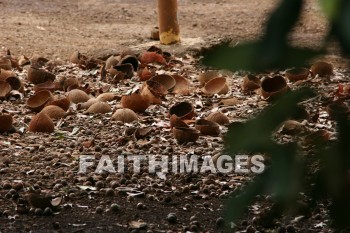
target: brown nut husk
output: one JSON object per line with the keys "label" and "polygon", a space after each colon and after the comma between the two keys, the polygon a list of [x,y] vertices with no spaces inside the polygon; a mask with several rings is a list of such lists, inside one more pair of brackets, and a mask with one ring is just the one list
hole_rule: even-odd
{"label": "brown nut husk", "polygon": [[50,133],[54,132],[54,124],[52,120],[46,113],[41,112],[33,116],[33,117],[30,122],[28,130],[32,132],[37,132]]}
{"label": "brown nut husk", "polygon": [[44,90],[43,90],[36,93],[32,96],[26,101],[26,106],[30,109],[35,112],[40,112],[49,102],[53,100],[53,97],[50,91]]}
{"label": "brown nut husk", "polygon": [[54,92],[57,88],[57,83],[52,82],[54,81],[49,80],[47,81],[46,82],[35,85],[33,89],[34,89],[34,92],[37,92],[45,90],[47,91]]}
{"label": "brown nut husk", "polygon": [[156,73],[156,69],[151,67],[146,66],[143,68],[139,69],[138,74],[139,78],[140,76],[140,81],[146,81],[153,77]]}
{"label": "brown nut husk", "polygon": [[134,70],[133,65],[129,63],[124,63],[126,64],[119,64],[112,67],[107,71],[110,73],[110,74],[115,80],[116,81],[124,79],[128,79],[133,77]]}
{"label": "brown nut husk", "polygon": [[12,90],[19,90],[23,85],[21,81],[16,75],[13,71],[3,70],[5,69],[0,69],[0,81],[4,81],[8,82],[11,86]]}
{"label": "brown nut husk", "polygon": [[0,113],[0,133],[3,133],[9,131],[12,127],[13,120],[12,116],[8,114],[4,114]]}
{"label": "brown nut husk", "polygon": [[37,54],[34,54],[30,59],[30,63],[32,67],[39,68],[44,67],[49,60],[48,59]]}
{"label": "brown nut husk", "polygon": [[302,80],[306,80],[310,73],[309,69],[302,67],[297,67],[299,68],[294,68],[286,70],[285,75],[290,82],[294,82]]}
{"label": "brown nut husk", "polygon": [[11,85],[8,82],[4,81],[0,81],[0,99],[6,99],[9,95],[12,89]]}
{"label": "brown nut husk", "polygon": [[182,119],[182,120],[187,119],[191,119],[195,116],[194,107],[191,103],[187,102],[180,102],[175,104],[169,109],[169,116],[171,116],[174,114],[178,117]]}
{"label": "brown nut husk", "polygon": [[75,51],[75,53],[74,51],[70,57],[70,62],[76,64],[84,64],[85,62],[86,59],[87,61],[87,57],[79,52],[80,51]]}
{"label": "brown nut husk", "polygon": [[192,128],[182,127],[174,127],[172,131],[175,139],[176,139],[177,143],[180,144],[191,142],[195,142],[198,140],[200,133],[198,130]]}
{"label": "brown nut husk", "polygon": [[139,62],[136,56],[132,55],[125,55],[127,56],[123,56],[121,60],[119,61],[119,65],[127,64],[131,64],[133,68],[133,71],[137,71],[138,70]]}
{"label": "brown nut husk", "polygon": [[136,113],[132,110],[127,108],[122,108],[124,109],[117,109],[114,114],[113,114],[111,119],[116,121],[120,121],[124,123],[129,123],[134,121],[138,121],[138,117]]}
{"label": "brown nut husk", "polygon": [[226,78],[222,77],[220,77],[212,79],[205,84],[203,90],[204,94],[209,95],[222,94],[226,94],[228,91],[228,87],[226,82]]}
{"label": "brown nut husk", "polygon": [[100,102],[97,102],[91,105],[86,112],[89,113],[99,113],[104,114],[112,111],[112,109],[110,105],[108,103],[102,102],[98,101]]}
{"label": "brown nut husk", "polygon": [[90,99],[89,95],[85,92],[81,90],[77,89],[73,89],[68,92],[67,97],[70,101],[71,102],[76,104],[78,103],[82,103],[88,101]]}
{"label": "brown nut husk", "polygon": [[166,60],[163,56],[163,55],[156,52],[143,52],[139,57],[140,62],[143,64],[156,63],[165,64],[167,63]]}
{"label": "brown nut husk", "polygon": [[77,105],[77,109],[87,109],[92,105],[100,101],[96,98],[91,98],[87,101],[82,103],[78,103]]}
{"label": "brown nut husk", "polygon": [[338,101],[332,103],[327,106],[327,112],[329,115],[331,119],[335,119],[339,117],[345,117],[349,115],[350,114],[350,110],[349,106],[346,103]]}
{"label": "brown nut husk", "polygon": [[189,80],[182,76],[180,75],[174,74],[171,76],[175,79],[176,83],[176,84],[172,92],[176,94],[189,95],[190,93],[190,84]]}
{"label": "brown nut husk", "polygon": [[54,105],[49,105],[45,107],[41,110],[41,112],[46,114],[52,119],[59,119],[63,118],[66,114],[66,113],[63,109],[58,106]]}
{"label": "brown nut husk", "polygon": [[148,100],[145,96],[135,93],[132,94],[127,96],[122,96],[121,101],[123,108],[128,108],[136,112],[142,113],[143,112],[150,106],[150,104]]}
{"label": "brown nut husk", "polygon": [[149,79],[149,80],[157,82],[164,86],[169,92],[173,90],[176,84],[176,82],[174,78],[170,75],[164,74],[159,74],[161,75],[156,75]]}
{"label": "brown nut husk", "polygon": [[228,125],[230,123],[228,117],[224,114],[221,112],[212,112],[214,113],[210,113],[206,118],[207,120],[215,122],[221,125]]}
{"label": "brown nut husk", "polygon": [[153,80],[147,80],[143,85],[141,91],[141,95],[145,97],[150,104],[160,104],[161,102],[161,98],[167,94],[168,93],[165,87],[161,84],[157,82],[151,81]]}
{"label": "brown nut husk", "polygon": [[303,143],[306,145],[312,145],[325,143],[329,141],[331,136],[329,131],[325,130],[322,129],[311,133],[306,136]]}
{"label": "brown nut husk", "polygon": [[171,128],[176,127],[189,127],[182,119],[174,114],[172,116],[171,114],[170,121],[170,126]]}
{"label": "brown nut husk", "polygon": [[32,66],[32,67],[29,68],[28,71],[27,77],[30,82],[36,85],[37,84],[43,83],[49,80],[54,81],[56,77],[55,76],[55,75],[48,71],[36,68]]}
{"label": "brown nut husk", "polygon": [[325,77],[333,75],[333,65],[329,63],[321,61],[318,61],[313,64],[310,69],[311,71],[312,76],[315,77],[317,74],[320,77]]}
{"label": "brown nut husk", "polygon": [[79,87],[80,85],[80,83],[78,79],[73,77],[69,77],[67,78],[63,78],[61,81],[62,85],[62,89],[65,91],[67,91],[69,87]]}
{"label": "brown nut husk", "polygon": [[289,88],[286,81],[283,77],[278,75],[271,78],[266,78],[262,81],[261,86],[261,94],[264,99],[274,100],[284,94],[289,90]]}
{"label": "brown nut husk", "polygon": [[243,91],[246,92],[250,92],[255,90],[259,88],[260,88],[261,82],[261,80],[257,77],[256,76],[251,74],[247,74],[243,79],[243,81],[241,86]]}
{"label": "brown nut husk", "polygon": [[69,99],[68,98],[63,96],[64,97],[55,98],[47,104],[50,105],[55,105],[61,108],[65,111],[68,111],[69,108],[71,103]]}
{"label": "brown nut husk", "polygon": [[29,191],[29,193],[26,198],[30,205],[36,208],[39,208],[43,210],[46,208],[56,209],[61,203],[62,201],[62,197],[53,198],[52,196],[43,194],[36,193],[35,191]]}
{"label": "brown nut husk", "polygon": [[111,101],[116,100],[118,96],[117,93],[107,92],[106,93],[102,93],[96,98],[98,101],[107,102]]}
{"label": "brown nut husk", "polygon": [[281,132],[285,134],[291,135],[295,135],[300,133],[304,131],[305,130],[305,126],[301,123],[297,121],[293,120],[288,120],[283,123],[283,124]]}
{"label": "brown nut husk", "polygon": [[0,68],[6,70],[11,70],[12,66],[12,64],[10,59],[5,57],[0,57]]}
{"label": "brown nut husk", "polygon": [[117,57],[113,55],[109,57],[106,61],[105,65],[105,69],[107,69],[107,70],[116,65],[119,63],[119,59],[117,59]]}
{"label": "brown nut husk", "polygon": [[218,136],[220,133],[220,126],[218,123],[204,119],[198,119],[195,124],[195,128],[200,131],[201,134],[204,135]]}
{"label": "brown nut husk", "polygon": [[198,79],[199,81],[201,86],[203,86],[209,81],[215,78],[218,78],[219,76],[219,75],[218,71],[212,70],[214,71],[207,71],[200,74],[199,73]]}

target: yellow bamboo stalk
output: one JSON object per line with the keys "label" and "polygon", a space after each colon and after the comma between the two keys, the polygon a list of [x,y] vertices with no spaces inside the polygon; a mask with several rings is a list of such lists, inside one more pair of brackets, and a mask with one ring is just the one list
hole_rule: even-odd
{"label": "yellow bamboo stalk", "polygon": [[176,43],[180,41],[180,33],[178,21],[177,16],[177,6],[178,8],[177,0],[158,0],[158,11],[159,31],[160,43],[165,45],[170,44]]}

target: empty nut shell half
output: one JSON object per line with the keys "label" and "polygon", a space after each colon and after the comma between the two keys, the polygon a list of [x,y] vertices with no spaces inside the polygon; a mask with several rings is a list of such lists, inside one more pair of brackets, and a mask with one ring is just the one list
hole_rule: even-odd
{"label": "empty nut shell half", "polygon": [[317,74],[320,77],[324,77],[333,75],[333,65],[329,63],[321,61],[314,63],[311,67],[311,73],[314,78]]}
{"label": "empty nut shell half", "polygon": [[220,133],[220,126],[218,123],[204,119],[198,119],[195,124],[195,128],[200,131],[201,134],[205,135],[218,136]]}
{"label": "empty nut shell half", "polygon": [[148,80],[143,84],[141,92],[141,95],[145,97],[150,104],[159,104],[161,103],[161,99],[164,95],[168,93],[166,88],[161,84],[157,82],[151,81],[153,80]]}
{"label": "empty nut shell half", "polygon": [[288,87],[286,80],[281,76],[275,76],[271,78],[266,78],[262,81],[261,86],[261,94],[265,100],[266,99],[273,100],[279,97],[288,91],[289,88]]}
{"label": "empty nut shell half", "polygon": [[54,81],[55,79],[55,75],[48,71],[40,69],[34,67],[30,67],[28,70],[28,75],[27,73],[28,80],[32,83],[36,85],[37,84],[43,83],[49,80]]}
{"label": "empty nut shell half", "polygon": [[26,106],[30,109],[35,112],[40,112],[52,99],[53,101],[53,97],[50,91],[43,90],[36,93],[32,96],[26,101]]}
{"label": "empty nut shell half", "polygon": [[173,129],[173,133],[174,137],[178,143],[179,144],[181,144],[191,142],[195,142],[198,140],[200,133],[198,130],[192,128],[182,127],[174,127]]}
{"label": "empty nut shell half", "polygon": [[[133,77],[134,68],[133,68],[132,64],[128,63],[123,63],[125,64],[119,64],[115,66],[114,66],[108,70],[110,74],[118,77],[119,78],[123,78],[121,77],[128,79],[132,77]],[[120,75],[120,71],[122,74],[124,75]]]}
{"label": "empty nut shell half", "polygon": [[138,117],[136,113],[132,110],[130,109],[124,108],[122,109],[117,109],[113,115],[112,116],[112,120],[124,122],[122,123],[129,123],[134,121],[138,121]]}
{"label": "empty nut shell half", "polygon": [[321,129],[322,130],[318,130],[309,134],[304,138],[304,142],[302,142],[306,145],[313,145],[323,143],[325,143],[330,140],[330,136],[331,136],[329,131]]}
{"label": "empty nut shell half", "polygon": [[3,133],[9,131],[12,127],[13,120],[11,115],[7,114],[1,114],[0,112],[0,133]]}
{"label": "empty nut shell half", "polygon": [[74,63],[75,64],[84,64],[86,59],[87,59],[87,57],[83,55],[78,51],[75,51],[75,53],[74,51],[70,57],[70,62]]}
{"label": "empty nut shell half", "polygon": [[58,106],[54,105],[49,105],[45,107],[41,110],[41,112],[46,114],[52,119],[59,119],[63,118],[66,114],[66,113],[63,109]]}
{"label": "empty nut shell half", "polygon": [[12,64],[10,59],[5,57],[0,57],[0,68],[6,70],[11,70],[12,66]]}
{"label": "empty nut shell half", "polygon": [[219,73],[216,71],[208,71],[204,72],[200,74],[199,73],[198,79],[200,83],[201,86],[203,86],[209,81],[215,78],[218,78],[219,77]]}
{"label": "empty nut shell half", "polygon": [[228,117],[224,114],[221,112],[215,112],[211,113],[205,118],[210,121],[215,122],[221,125],[228,125],[230,123]]}
{"label": "empty nut shell half", "polygon": [[49,60],[48,59],[37,54],[34,54],[30,59],[30,63],[32,67],[39,68],[40,68],[46,65],[46,64]]}
{"label": "empty nut shell half", "polygon": [[43,91],[44,90],[48,91],[53,92],[57,89],[57,83],[55,83],[50,80],[46,81],[46,82],[35,85],[33,89],[34,89],[35,92]]}
{"label": "empty nut shell half", "polygon": [[148,108],[150,104],[148,100],[145,96],[135,93],[132,94],[127,96],[123,96],[121,99],[121,103],[123,107],[124,108],[128,108],[136,112],[142,113],[143,112]]}
{"label": "empty nut shell half", "polygon": [[157,82],[163,85],[168,91],[172,91],[176,84],[176,83],[175,79],[171,76],[166,74],[159,74],[161,75],[156,75],[154,76],[150,79],[149,80]]}
{"label": "empty nut shell half", "polygon": [[109,57],[106,61],[105,65],[105,69],[107,69],[107,70],[112,67],[118,64],[119,62],[119,60],[113,55]]}
{"label": "empty nut shell half", "polygon": [[243,79],[242,85],[241,86],[243,91],[246,92],[250,92],[255,90],[259,88],[261,84],[261,80],[257,77],[256,76],[251,74],[247,74]]}
{"label": "empty nut shell half", "polygon": [[309,69],[301,67],[297,68],[294,68],[286,70],[285,75],[287,77],[289,81],[294,82],[301,80],[306,80],[309,75],[310,72]]}
{"label": "empty nut shell half", "polygon": [[100,113],[102,114],[107,113],[112,111],[112,110],[111,106],[107,103],[103,102],[97,102],[93,104],[88,108],[89,109],[85,112],[90,113]]}
{"label": "empty nut shell half", "polygon": [[4,81],[0,81],[0,99],[6,99],[9,95],[12,89],[10,84],[8,82]]}
{"label": "empty nut shell half", "polygon": [[33,117],[30,122],[28,130],[32,132],[37,132],[50,133],[54,132],[54,124],[52,120],[46,113],[41,112],[33,116]]}
{"label": "empty nut shell half", "polygon": [[228,91],[228,87],[226,82],[226,78],[222,77],[218,77],[213,79],[212,79],[206,83],[203,89],[204,94],[209,95],[222,94],[226,94]]}
{"label": "empty nut shell half", "polygon": [[169,116],[171,116],[174,114],[178,117],[182,119],[182,120],[187,119],[191,119],[193,118],[195,114],[194,112],[194,108],[192,104],[188,102],[180,102],[175,104],[170,108],[169,112]]}
{"label": "empty nut shell half", "polygon": [[180,75],[175,74],[171,76],[175,79],[176,83],[176,84],[172,92],[176,94],[179,94],[186,95],[190,94],[190,84],[189,80],[184,77]]}
{"label": "empty nut shell half", "polygon": [[67,96],[70,101],[71,102],[76,104],[79,103],[85,102],[89,100],[90,99],[89,95],[85,92],[81,90],[77,89],[73,89],[68,92]]}
{"label": "empty nut shell half", "polygon": [[343,102],[333,102],[327,106],[327,111],[331,119],[336,119],[339,117],[345,117],[349,115],[350,111],[350,109],[348,105]]}
{"label": "empty nut shell half", "polygon": [[8,70],[0,69],[0,81],[5,81],[9,83],[11,85],[12,89],[17,90],[19,89],[21,85],[21,81],[20,80],[16,75],[16,73],[10,70]]}
{"label": "empty nut shell half", "polygon": [[131,55],[127,55],[125,56],[119,61],[119,65],[126,64],[131,64],[133,68],[133,71],[137,71],[138,70],[139,62],[137,58],[135,57],[137,56]]}

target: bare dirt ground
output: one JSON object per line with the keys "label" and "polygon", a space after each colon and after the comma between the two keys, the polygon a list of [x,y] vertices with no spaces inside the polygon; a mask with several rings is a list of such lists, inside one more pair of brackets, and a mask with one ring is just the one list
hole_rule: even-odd
{"label": "bare dirt ground", "polygon": [[[170,133],[170,129],[156,124],[169,121],[165,113],[171,105],[181,100],[197,101],[197,96],[204,106],[198,106],[199,116],[206,116],[221,99],[201,98],[197,76],[200,71],[192,69],[196,61],[185,54],[213,44],[226,37],[239,42],[256,39],[262,32],[267,15],[275,6],[275,0],[223,0],[211,1],[179,0],[179,15],[182,43],[161,48],[181,57],[183,65],[179,70],[185,72],[197,91],[190,97],[171,98],[163,105],[154,107],[143,116],[141,125],[131,125],[137,127],[152,125],[153,131],[147,139],[152,143],[136,142],[120,139],[131,126],[121,126],[109,122],[110,115],[93,117],[85,116],[82,111],[78,112],[78,117],[70,116],[57,132],[51,135],[28,133],[1,136],[0,147],[0,232],[147,232],[197,232],[222,232],[221,219],[224,201],[228,194],[245,181],[247,177],[219,175],[209,178],[203,175],[169,176],[166,182],[154,176],[122,175],[76,175],[78,165],[75,156],[86,153],[97,156],[106,155],[141,153],[152,150],[152,153],[184,154],[188,153],[213,155],[221,152],[223,142],[221,138],[203,138],[195,145],[181,146],[176,144]],[[157,25],[156,1],[126,0],[80,0],[76,1],[62,0],[27,0],[0,0],[0,47],[7,47],[15,56],[39,54],[49,59],[67,60],[74,51],[98,57],[106,57],[111,54],[116,54],[127,48],[140,50],[159,43],[149,39],[151,29]],[[301,19],[291,37],[292,43],[299,46],[316,47],[322,44],[322,38],[327,32],[327,25],[316,1],[309,0],[306,5]],[[33,187],[52,194],[65,196],[60,213],[49,216],[36,215],[32,213],[21,214],[16,211],[18,198],[24,198],[27,187]],[[231,119],[248,119],[251,113],[265,106],[256,95],[243,97],[239,91],[240,79],[230,81],[231,94],[241,100],[250,99],[239,107],[221,107]],[[316,224],[328,222],[322,205],[315,213],[323,216],[293,224],[293,219],[284,219],[272,227],[271,232],[291,226],[291,231],[308,232],[330,231],[327,224],[311,229]],[[24,110],[26,97],[16,105],[10,102],[1,102],[0,107],[8,109],[16,118],[15,128],[25,127],[34,114]],[[83,71],[70,64],[54,70],[58,76],[74,75],[91,83],[99,80],[98,72]],[[327,59],[337,68],[343,69],[347,64],[340,56],[335,45],[331,45]],[[253,217],[236,224],[235,230],[245,232],[246,227],[253,229]],[[127,82],[114,89],[120,97],[137,84]],[[166,218],[169,213],[177,213],[177,223],[170,223]],[[147,227],[132,227],[131,221],[141,220]],[[95,144],[90,148],[85,148],[81,143],[93,140]],[[120,205],[120,211],[109,211],[112,203]],[[32,94],[32,85],[26,84],[27,94]],[[24,81],[26,74],[25,70],[17,73]],[[85,186],[98,188],[96,190],[84,190]],[[111,196],[106,190],[111,188],[115,190]],[[119,105],[119,99],[111,104]],[[70,135],[75,129],[79,130]]]}
{"label": "bare dirt ground", "polygon": [[[0,1],[1,28],[0,45],[8,47],[15,54],[23,54],[30,56],[34,53],[42,54],[50,58],[57,58],[66,59],[73,51],[78,50],[84,53],[92,53],[106,49],[117,49],[134,46],[149,42],[150,31],[157,23],[156,1],[126,0],[50,1],[46,0],[34,1]],[[185,44],[188,39],[200,39],[208,42],[218,38],[229,37],[237,41],[243,41],[255,39],[262,31],[264,22],[268,13],[274,8],[275,1],[270,0],[262,1],[251,0],[247,1],[230,0],[222,1],[179,1],[179,20],[181,27],[181,34]],[[308,1],[303,16],[293,37],[296,44],[307,46],[316,46],[320,44],[322,36],[326,33],[327,25],[317,4],[313,1]]]}

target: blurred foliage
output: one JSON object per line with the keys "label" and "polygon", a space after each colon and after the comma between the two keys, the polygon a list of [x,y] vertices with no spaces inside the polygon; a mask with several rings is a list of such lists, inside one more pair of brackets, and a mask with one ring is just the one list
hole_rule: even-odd
{"label": "blurred foliage", "polygon": [[[273,197],[274,204],[270,211],[276,217],[298,207],[298,200],[301,193],[306,194],[308,202],[307,206],[311,208],[320,201],[331,200],[329,208],[332,221],[335,227],[340,229],[350,227],[350,215],[346,213],[350,210],[350,146],[348,138],[350,134],[350,123],[348,118],[340,116],[336,119],[338,136],[336,141],[328,144],[322,143],[315,145],[314,157],[318,165],[315,172],[310,171],[313,161],[306,156],[301,155],[301,150],[297,143],[278,144],[272,139],[272,135],[282,122],[297,112],[297,103],[313,94],[309,89],[301,89],[288,94],[257,117],[244,123],[235,123],[230,126],[226,138],[226,148],[230,154],[247,153],[263,153],[271,159],[269,165],[262,174],[257,176],[242,189],[235,192],[227,204],[226,209],[227,216],[230,221],[239,219],[247,209],[256,199],[256,195],[267,194]],[[288,36],[298,20],[303,8],[304,0],[282,0],[270,16],[265,27],[264,35],[257,41],[232,46],[228,43],[218,45],[204,52],[203,62],[205,65],[222,69],[260,71],[306,65],[316,55],[324,54],[327,41],[338,41],[344,56],[350,56],[350,0],[320,0],[320,4],[329,21],[329,32],[324,39],[323,48],[316,50],[292,47],[288,42]]]}

